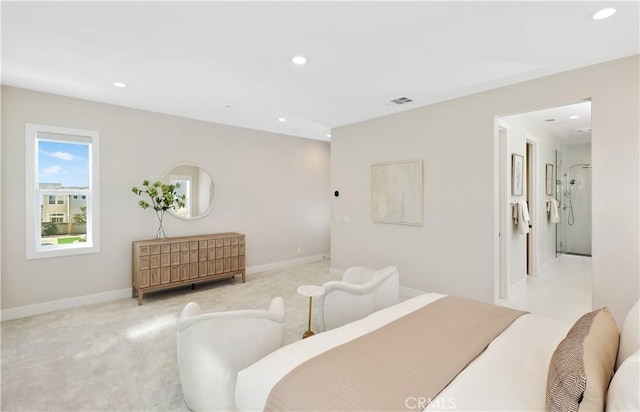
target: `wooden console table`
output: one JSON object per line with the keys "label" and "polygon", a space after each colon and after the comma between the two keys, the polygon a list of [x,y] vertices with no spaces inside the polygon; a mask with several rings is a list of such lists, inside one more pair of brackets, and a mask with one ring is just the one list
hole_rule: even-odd
{"label": "wooden console table", "polygon": [[132,241],[132,297],[138,297],[138,304],[142,305],[144,293],[174,288],[183,286],[241,275],[243,284],[245,280],[245,235],[238,233],[223,233],[157,240]]}

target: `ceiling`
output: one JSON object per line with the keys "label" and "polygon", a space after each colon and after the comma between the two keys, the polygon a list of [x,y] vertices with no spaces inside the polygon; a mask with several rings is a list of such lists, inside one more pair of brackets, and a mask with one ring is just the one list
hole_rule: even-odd
{"label": "ceiling", "polygon": [[[258,2],[2,2],[2,84],[225,124],[328,141],[331,128],[580,67],[639,53],[639,3],[585,1],[481,2]],[[618,12],[609,19],[594,22],[589,15],[606,5],[614,5]],[[307,65],[297,66],[290,59],[300,53],[307,58]],[[406,96],[414,101],[398,106],[389,100]],[[128,84],[127,89],[112,86],[116,80]]]}
{"label": "ceiling", "polygon": [[535,126],[535,130],[543,130],[546,134],[558,138],[561,146],[566,145],[586,143],[591,143],[591,101],[582,101],[584,102],[570,104],[558,107],[552,107],[545,109],[527,113],[522,113],[510,116],[504,116],[503,118],[508,120],[514,118],[524,119],[526,122]]}
{"label": "ceiling", "polygon": [[530,123],[537,125],[537,127],[545,130],[551,135],[557,137],[562,145],[578,144],[591,142],[591,101],[584,102],[526,113],[519,115]]}

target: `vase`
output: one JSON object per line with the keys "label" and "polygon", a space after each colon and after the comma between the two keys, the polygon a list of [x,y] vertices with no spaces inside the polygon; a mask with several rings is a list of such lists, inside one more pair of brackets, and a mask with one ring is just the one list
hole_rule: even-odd
{"label": "vase", "polygon": [[163,225],[163,219],[165,211],[163,210],[156,210],[156,216],[158,221],[158,225],[155,237],[155,240],[159,240],[166,239],[167,237]]}

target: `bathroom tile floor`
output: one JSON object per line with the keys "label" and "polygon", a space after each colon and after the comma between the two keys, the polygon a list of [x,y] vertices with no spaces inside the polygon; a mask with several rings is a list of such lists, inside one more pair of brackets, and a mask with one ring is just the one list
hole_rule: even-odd
{"label": "bathroom tile floor", "polygon": [[509,299],[500,299],[495,303],[506,306],[553,318],[561,319],[574,322],[585,313],[592,310],[592,299],[591,258],[587,257],[561,254],[553,265],[536,276],[527,276],[525,286],[513,292]]}

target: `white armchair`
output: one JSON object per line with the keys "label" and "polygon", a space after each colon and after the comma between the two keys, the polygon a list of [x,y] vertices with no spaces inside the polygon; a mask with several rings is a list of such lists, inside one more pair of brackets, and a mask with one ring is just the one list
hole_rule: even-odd
{"label": "white armchair", "polygon": [[235,410],[234,396],[237,373],[241,370],[282,346],[284,342],[284,307],[282,298],[277,297],[272,300],[269,310],[241,310],[225,312],[206,313],[202,314],[199,304],[191,302],[185,306],[178,321],[177,334],[177,354],[180,377],[184,399],[190,409],[194,411]]}
{"label": "white armchair", "polygon": [[399,275],[396,266],[391,266],[383,269],[377,270],[360,267],[351,267],[346,270],[341,281],[329,281],[323,285],[325,292],[318,300],[318,320],[320,332],[330,330],[365,317],[374,312],[395,304],[399,302]]}

